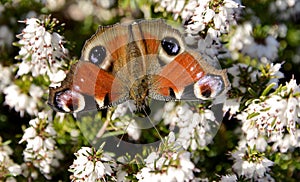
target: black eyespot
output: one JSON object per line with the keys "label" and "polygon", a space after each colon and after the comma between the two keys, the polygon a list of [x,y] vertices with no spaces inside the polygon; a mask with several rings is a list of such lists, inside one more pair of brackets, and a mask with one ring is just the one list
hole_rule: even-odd
{"label": "black eyespot", "polygon": [[176,96],[174,90],[171,88],[169,88],[170,97],[172,98],[176,98]]}
{"label": "black eyespot", "polygon": [[212,92],[211,88],[209,88],[211,87],[207,85],[203,85],[201,88],[201,95],[204,97],[209,98],[211,96]]}
{"label": "black eyespot", "polygon": [[169,55],[173,56],[178,54],[180,50],[180,46],[178,40],[174,39],[176,38],[170,37],[164,37],[166,38],[162,39],[161,43],[162,47],[168,55]]}
{"label": "black eyespot", "polygon": [[99,45],[100,46],[96,46],[92,48],[89,54],[89,61],[95,64],[99,64],[105,59],[106,55],[106,50],[103,46]]}
{"label": "black eyespot", "polygon": [[59,112],[65,112],[67,113],[81,110],[84,108],[85,102],[83,96],[80,94],[71,90],[67,89],[56,93],[55,92],[54,109]]}
{"label": "black eyespot", "polygon": [[202,93],[202,97],[203,96],[207,98],[209,98],[211,95],[211,90],[206,90],[202,91],[201,95]]}

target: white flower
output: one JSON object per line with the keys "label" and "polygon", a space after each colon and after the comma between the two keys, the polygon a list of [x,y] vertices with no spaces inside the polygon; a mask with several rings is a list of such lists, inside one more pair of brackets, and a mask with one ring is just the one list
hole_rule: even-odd
{"label": "white flower", "polygon": [[9,144],[2,143],[2,138],[0,135],[0,169],[1,179],[11,176],[12,177],[8,180],[15,180],[14,176],[15,177],[21,174],[21,166],[15,163],[14,162],[10,157],[10,154],[11,156],[13,152],[12,149],[7,145]]}
{"label": "white flower", "polygon": [[295,148],[299,148],[300,146],[300,130],[298,129],[292,134],[288,133],[283,136],[274,135],[269,138],[269,142],[273,143],[272,148],[273,151],[280,151],[281,153],[285,153],[289,151],[293,151]]}
{"label": "white flower", "polygon": [[197,171],[197,170],[192,162],[191,163],[190,157],[190,153],[188,152],[177,152],[179,153],[169,151],[161,154],[154,152],[150,153],[146,160],[145,158],[146,166],[139,171],[136,176],[139,181],[167,181],[171,182],[172,181],[176,181],[180,182],[187,181],[194,179],[194,176],[193,171]]}
{"label": "white flower", "polygon": [[134,104],[132,102],[128,101],[123,103],[122,103],[118,105],[114,111],[114,113],[112,115],[111,119],[114,120],[117,118],[118,118],[125,115],[128,109],[130,109],[134,107]]}
{"label": "white flower", "polygon": [[224,114],[229,111],[230,117],[230,118],[239,111],[240,104],[241,100],[241,98],[227,98],[224,103],[223,108],[223,110]]}
{"label": "white flower", "polygon": [[55,136],[56,138],[56,133],[52,125],[48,120],[48,117],[46,113],[39,113],[37,118],[33,119],[29,122],[30,127],[26,129],[22,138],[19,143],[27,142],[26,148],[23,152],[25,162],[31,162],[35,167],[39,169],[44,176],[48,179],[51,178],[50,174],[53,167],[59,166],[58,160],[62,159],[63,157],[62,153],[56,147]]}
{"label": "white flower", "polygon": [[[162,117],[165,121],[165,124],[169,124],[172,130],[176,125],[179,129],[178,137],[176,142],[184,148],[186,149],[191,148],[193,151],[199,147],[203,147],[210,143],[215,135],[217,130],[215,129],[220,126],[215,119],[214,114],[211,110],[207,109],[200,113],[196,112],[193,112],[187,104],[177,106],[173,109],[169,109],[167,108],[172,105],[168,103],[165,107],[165,111]],[[171,107],[170,108],[174,107],[174,105]]]}
{"label": "white flower", "polygon": [[47,0],[45,3],[46,7],[50,10],[53,11],[57,11],[63,7],[66,3],[66,0]]}
{"label": "white flower", "polygon": [[[240,64],[235,64],[231,67],[227,69],[228,73],[232,75],[233,76],[233,80],[231,84],[231,87],[239,89],[241,92],[245,93],[246,91],[246,85],[242,85],[246,83],[243,83],[241,81],[241,77],[242,73],[249,73],[250,75],[251,82],[255,82],[257,77],[260,73],[256,70],[252,69],[254,68],[245,64],[239,63]],[[248,84],[247,82],[246,84]]]}
{"label": "white flower", "polygon": [[92,1],[77,0],[76,3],[70,5],[67,10],[68,15],[74,20],[78,21],[82,21],[88,16],[92,15],[95,10],[95,7]]}
{"label": "white flower", "polygon": [[12,84],[5,88],[4,87],[3,93],[6,94],[5,99],[5,104],[16,110],[14,111],[20,112],[20,115],[23,116],[25,111],[30,115],[34,115],[38,113],[38,110],[37,105],[41,98],[43,94],[43,90],[39,87],[33,84],[32,83],[30,87],[28,93],[22,93],[18,85]]}
{"label": "white flower", "polygon": [[[239,51],[252,57],[261,59],[266,58],[271,61],[275,60],[277,58],[278,54],[279,43],[273,36],[269,35],[263,39],[261,39],[258,41],[254,40],[256,39],[252,36],[253,30],[253,26],[250,22],[246,22],[242,25],[237,27],[237,28],[234,34],[231,38],[229,44],[229,50],[234,54]],[[236,58],[238,57],[234,57],[232,58]]]}
{"label": "white flower", "polygon": [[234,159],[233,169],[239,176],[243,176],[247,178],[248,179],[254,179],[255,181],[266,176],[268,171],[270,170],[269,167],[273,165],[273,162],[264,157],[259,155],[259,153],[258,153],[251,155],[251,151],[250,151],[243,147],[241,147],[241,148],[233,153],[232,154],[233,159]]}
{"label": "white flower", "polygon": [[[218,36],[222,33],[228,33],[230,25],[235,25],[237,16],[242,6],[238,3],[234,1],[230,0],[223,1],[218,4],[207,0],[205,1],[191,1],[186,5],[187,8],[183,12],[182,17],[184,17],[184,22],[187,22],[187,31],[192,34],[197,33],[205,29],[211,28],[216,31],[216,36]],[[191,7],[194,7],[194,10],[191,14]],[[208,24],[211,22],[213,24]],[[214,3],[214,5],[211,4]],[[215,38],[217,37],[212,37]]]}
{"label": "white flower", "polygon": [[[56,74],[62,66],[63,61],[59,61],[65,57],[66,57],[68,51],[63,47],[63,37],[56,33],[51,33],[46,30],[43,24],[40,20],[34,18],[30,18],[23,21],[27,26],[23,29],[22,33],[17,36],[20,39],[18,43],[22,46],[19,52],[19,56],[16,57],[23,60],[22,61],[19,66],[19,69],[17,73],[18,76],[25,74],[31,73],[33,77],[46,74],[52,82],[59,80],[56,76]],[[60,73],[61,77],[65,76]]]}
{"label": "white flower", "polygon": [[275,86],[276,89],[278,86],[279,79],[284,78],[284,74],[280,71],[279,71],[282,66],[282,64],[278,63],[275,64],[271,63],[270,68],[268,71],[268,75],[269,74],[271,79],[270,80],[266,85],[268,85],[272,83],[273,83],[277,84]]}
{"label": "white flower", "polygon": [[235,174],[232,174],[228,175],[222,176],[220,182],[236,182],[237,180],[237,176]]}
{"label": "white flower", "polygon": [[[300,111],[299,102],[299,96],[300,90],[294,79],[290,79],[292,80],[284,87],[277,92],[275,92],[263,100],[255,99],[251,103],[242,113],[236,117],[243,122],[242,129],[245,133],[246,139],[252,146],[256,145],[259,149],[260,151],[264,151],[266,146],[266,141],[262,140],[259,140],[259,136],[262,135],[270,137],[269,142],[274,142],[273,150],[277,150],[277,148],[284,152],[297,146],[298,145],[294,144],[298,140],[296,136],[297,134],[297,125],[300,121],[299,116]],[[289,135],[282,135],[289,131]],[[285,141],[289,140],[289,142]]]}
{"label": "white flower", "polygon": [[2,92],[4,88],[11,84],[11,82],[12,72],[11,67],[3,67],[0,63],[0,74],[1,72],[0,77],[0,92]]}
{"label": "white flower", "polygon": [[107,155],[102,152],[98,152],[93,148],[87,147],[83,147],[76,153],[75,154],[76,158],[71,166],[69,170],[73,173],[72,180],[73,181],[87,181],[91,182],[103,179],[106,177],[111,176],[113,172],[111,168],[115,166],[115,165],[111,158]]}
{"label": "white flower", "polygon": [[124,130],[126,130],[126,131],[128,135],[129,136],[134,140],[138,140],[140,137],[141,133],[141,129],[138,124],[135,120],[128,117],[125,117],[121,118],[121,121],[115,123],[115,126]]}
{"label": "white flower", "polygon": [[160,6],[156,8],[155,11],[164,11],[171,12],[175,15],[174,16],[175,21],[178,17],[180,13],[183,9],[185,4],[185,0],[164,0],[160,1],[158,0],[154,0],[155,3],[161,3],[158,5]]}
{"label": "white flower", "polygon": [[273,2],[270,2],[269,8],[272,14],[273,13],[276,17],[277,19],[282,20],[288,20],[288,19],[296,17],[297,15],[300,11],[300,5],[299,1],[293,0],[277,0]]}

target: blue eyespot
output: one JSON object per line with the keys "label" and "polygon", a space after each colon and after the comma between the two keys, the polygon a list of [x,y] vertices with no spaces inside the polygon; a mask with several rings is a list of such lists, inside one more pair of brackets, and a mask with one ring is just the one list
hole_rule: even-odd
{"label": "blue eyespot", "polygon": [[162,39],[161,43],[162,47],[167,54],[171,56],[173,56],[177,55],[180,51],[180,46],[178,40],[174,39],[176,38],[170,37],[164,37],[166,38]]}
{"label": "blue eyespot", "polygon": [[93,64],[97,64],[98,65],[102,63],[102,62],[106,57],[106,50],[103,46],[99,45],[100,46],[96,46],[92,48],[89,54],[89,61],[93,63]]}

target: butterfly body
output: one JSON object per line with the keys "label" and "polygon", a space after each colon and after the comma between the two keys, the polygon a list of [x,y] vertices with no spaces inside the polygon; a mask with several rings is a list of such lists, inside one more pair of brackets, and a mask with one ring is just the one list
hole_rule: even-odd
{"label": "butterfly body", "polygon": [[66,78],[62,83],[60,87],[54,88],[50,88],[49,104],[56,110],[62,112],[79,112],[86,109],[93,105],[100,109],[119,104],[127,100],[133,100],[136,106],[137,111],[147,111],[149,98],[166,101],[173,100],[204,100],[213,98],[225,92],[229,87],[226,71],[217,69],[205,61],[199,53],[188,47],[179,31],[166,24],[163,20],[146,20],[127,25],[117,24],[113,26],[99,27],[98,31],[86,42],[82,51],[82,55],[81,60],[72,67]]}

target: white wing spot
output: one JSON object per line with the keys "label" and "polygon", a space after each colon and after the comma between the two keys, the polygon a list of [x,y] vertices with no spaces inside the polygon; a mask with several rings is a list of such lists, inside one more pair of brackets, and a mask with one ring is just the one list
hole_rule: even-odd
{"label": "white wing spot", "polygon": [[190,68],[191,73],[193,70],[194,72],[195,67],[194,66]]}
{"label": "white wing spot", "polygon": [[198,79],[202,77],[203,76],[203,72],[198,72],[200,73],[196,73],[198,74],[196,75]]}

